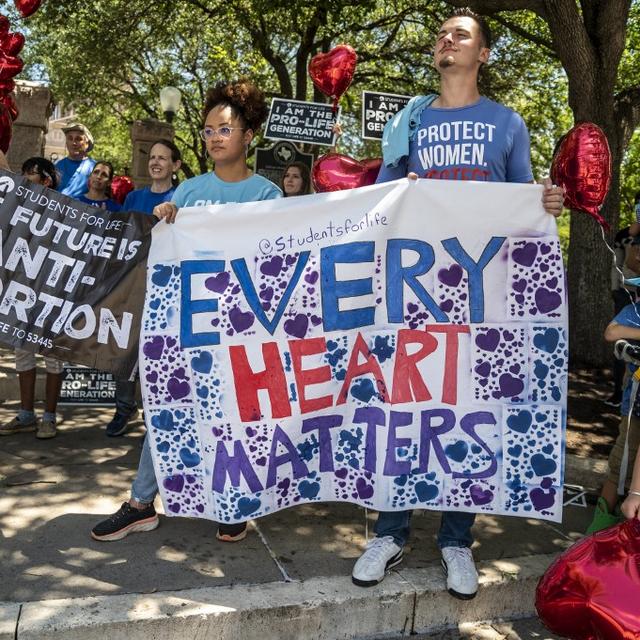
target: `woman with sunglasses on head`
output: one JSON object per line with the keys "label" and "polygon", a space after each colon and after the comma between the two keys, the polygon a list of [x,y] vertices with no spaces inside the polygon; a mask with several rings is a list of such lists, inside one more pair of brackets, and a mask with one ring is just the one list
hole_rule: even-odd
{"label": "woman with sunglasses on head", "polygon": [[[181,183],[175,192],[171,202],[155,206],[153,213],[159,218],[174,223],[179,207],[259,201],[278,198],[282,195],[280,189],[266,178],[252,173],[246,163],[247,150],[256,132],[266,119],[268,110],[263,93],[249,81],[242,79],[236,82],[219,84],[208,91],[203,111],[204,127],[201,135],[206,144],[207,151],[214,163],[214,170]],[[146,438],[143,448],[136,478],[132,484],[130,500],[122,505],[119,511],[94,527],[91,534],[94,539],[105,541],[118,540],[135,531],[151,531],[160,524],[153,503],[158,490],[148,438]],[[217,539],[227,542],[238,542],[246,536],[247,523],[218,525]]]}
{"label": "woman with sunglasses on head", "polygon": [[[167,139],[159,139],[150,148],[148,158],[148,173],[152,180],[151,185],[130,192],[127,196],[122,207],[123,211],[134,211],[151,214],[156,206],[172,199],[176,188],[174,184],[176,178],[175,174],[181,166],[181,152],[174,143]],[[106,435],[110,437],[119,437],[125,435],[128,429],[128,423],[138,416],[138,407],[136,399],[136,390],[137,384],[136,380],[116,379],[115,414],[106,427]]]}
{"label": "woman with sunglasses on head", "polygon": [[[40,439],[47,439],[55,437],[57,433],[57,418],[56,411],[63,375],[63,362],[50,356],[44,356],[46,371],[45,394],[45,409],[41,420],[37,419],[34,411],[36,376],[36,360],[34,352],[15,348],[15,366],[18,373],[20,392],[20,408],[17,416],[10,421],[0,426],[0,435],[10,435],[16,433],[36,431],[36,437]],[[22,173],[30,182],[52,189],[57,189],[59,182],[59,176],[53,163],[43,157],[33,157],[26,160],[22,166]]]}
{"label": "woman with sunglasses on head", "polygon": [[114,175],[114,170],[111,163],[105,161],[101,161],[96,163],[88,179],[88,192],[78,197],[78,200],[95,207],[105,209],[111,212],[116,212],[121,210],[121,206],[115,201],[111,199],[110,185]]}

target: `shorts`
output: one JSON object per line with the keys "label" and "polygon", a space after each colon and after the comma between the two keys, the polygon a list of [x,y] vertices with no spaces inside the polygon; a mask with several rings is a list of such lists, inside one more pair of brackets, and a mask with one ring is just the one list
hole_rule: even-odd
{"label": "shorts", "polygon": [[[624,449],[627,430],[628,416],[623,416],[620,421],[619,428],[619,434],[613,447],[610,453],[608,462],[609,468],[608,480],[617,485],[618,484],[621,465]],[[629,438],[628,442],[629,452],[629,457],[627,465],[627,476],[625,480],[625,487],[630,486],[635,461],[637,452],[640,445],[640,418],[631,415]]]}
{"label": "shorts", "polygon": [[[25,372],[36,368],[36,354],[28,351],[16,348],[15,351],[15,367],[17,372]],[[44,356],[45,364],[47,373],[55,374],[59,374],[63,372],[63,362],[50,356]]]}

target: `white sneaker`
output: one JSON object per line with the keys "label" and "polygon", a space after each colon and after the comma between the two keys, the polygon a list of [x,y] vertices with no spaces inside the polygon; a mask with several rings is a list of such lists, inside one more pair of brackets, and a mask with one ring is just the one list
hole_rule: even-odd
{"label": "white sneaker", "polygon": [[454,547],[441,548],[442,556],[442,565],[447,578],[447,588],[449,593],[455,597],[464,600],[468,600],[474,598],[477,592],[478,586],[478,575],[471,550],[466,547]]}
{"label": "white sneaker", "polygon": [[395,543],[391,536],[385,536],[383,537],[376,537],[369,541],[364,552],[357,561],[353,569],[352,576],[352,582],[357,585],[364,587],[373,586],[379,583],[384,579],[386,572],[401,562],[403,557],[403,549]]}

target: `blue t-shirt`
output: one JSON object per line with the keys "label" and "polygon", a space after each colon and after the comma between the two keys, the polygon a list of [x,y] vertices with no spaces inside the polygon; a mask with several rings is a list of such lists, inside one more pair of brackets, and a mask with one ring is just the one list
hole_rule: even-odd
{"label": "blue t-shirt", "polygon": [[522,183],[527,183],[533,180],[530,157],[530,143],[527,128],[522,118],[515,111],[482,96],[478,102],[461,108],[440,108],[429,106],[422,111],[420,123],[415,138],[410,141],[408,157],[400,161],[396,168],[382,166],[376,182],[385,182],[404,177],[410,172],[415,172],[420,178],[427,178]]}
{"label": "blue t-shirt", "polygon": [[[630,304],[626,306],[614,317],[613,322],[623,326],[632,327],[640,327],[640,302],[634,305]],[[631,376],[638,367],[628,364],[629,376],[623,392],[621,407],[621,415],[628,415],[629,411],[632,385],[633,381]],[[636,400],[633,411],[633,416],[640,417],[640,391]]]}
{"label": "blue t-shirt", "polygon": [[275,184],[260,175],[254,174],[244,180],[237,182],[228,182],[221,180],[213,171],[199,176],[191,178],[183,182],[176,188],[172,201],[178,208],[192,206],[203,206],[216,204],[239,203],[274,199],[282,197],[282,192]]}
{"label": "blue t-shirt", "polygon": [[105,209],[111,212],[116,212],[120,211],[122,207],[117,202],[113,200],[108,198],[104,200],[94,200],[90,199],[83,194],[76,199],[82,202],[98,208]]}
{"label": "blue t-shirt", "polygon": [[66,157],[55,163],[55,167],[60,174],[60,178],[59,191],[63,194],[76,198],[86,193],[88,186],[88,179],[97,161],[87,157],[80,161],[78,161]]}
{"label": "blue t-shirt", "polygon": [[162,203],[171,201],[176,188],[172,186],[169,190],[162,192],[152,192],[149,186],[140,189],[134,190],[127,194],[126,198],[122,207],[123,211],[136,211],[148,214],[152,214],[154,207]]}

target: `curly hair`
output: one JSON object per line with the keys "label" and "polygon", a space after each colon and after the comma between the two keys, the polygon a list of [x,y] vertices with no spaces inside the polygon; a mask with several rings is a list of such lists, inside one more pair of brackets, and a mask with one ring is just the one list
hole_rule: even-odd
{"label": "curly hair", "polygon": [[229,106],[233,115],[240,118],[244,126],[255,131],[259,129],[266,119],[269,111],[265,98],[264,93],[245,77],[232,82],[221,82],[207,91],[203,113],[203,122],[212,109],[218,106]]}

